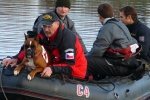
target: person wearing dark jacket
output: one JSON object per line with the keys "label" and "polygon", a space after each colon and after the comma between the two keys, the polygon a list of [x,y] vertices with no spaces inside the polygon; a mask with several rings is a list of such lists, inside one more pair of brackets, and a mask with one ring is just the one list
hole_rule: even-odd
{"label": "person wearing dark jacket", "polygon": [[[78,35],[73,34],[73,32],[65,27],[56,17],[56,15],[52,12],[48,13],[42,14],[41,20],[42,30],[38,35],[40,39],[39,41],[41,45],[43,45],[45,49],[47,49],[54,57],[52,65],[46,67],[42,73],[41,72],[41,76],[45,77],[49,77],[53,74],[65,74],[69,76],[73,76],[74,77],[83,79],[86,78],[87,68],[87,61],[84,54],[84,51],[81,45],[77,36]],[[25,55],[25,51],[23,49],[15,58],[9,59],[5,59],[1,62],[5,65],[12,64],[12,66],[14,66],[22,61]],[[32,34],[33,36],[33,32],[28,31],[28,35]]]}
{"label": "person wearing dark jacket", "polygon": [[[111,6],[109,4],[105,3],[99,5],[97,10],[99,19],[103,26],[101,27],[99,31],[96,39],[93,44],[93,46],[91,50],[86,57],[87,58],[89,74],[90,72],[94,77],[94,79],[100,79],[106,76],[125,76],[134,73],[136,69],[140,66],[140,64],[135,58],[133,55],[137,53],[137,50],[139,47],[136,40],[131,36],[129,31],[126,26],[122,23],[116,20],[113,16],[113,10]],[[140,79],[143,75],[143,73],[140,77],[139,77],[135,79]]]}
{"label": "person wearing dark jacket", "polygon": [[[78,37],[80,41],[80,43],[81,43],[84,50],[85,55],[87,52],[88,52],[85,45],[84,44],[84,43],[81,37],[76,31],[74,22],[70,19],[67,15],[70,9],[71,5],[71,4],[70,0],[56,0],[55,6],[55,10],[53,11],[49,11],[51,12],[55,14],[56,14],[56,18],[60,20],[64,25],[64,26],[72,31],[74,32],[72,33],[75,33]],[[41,16],[43,15],[40,15],[35,21],[34,23],[33,30],[35,33],[39,33],[41,30],[41,26],[40,21],[41,23]]]}
{"label": "person wearing dark jacket", "polygon": [[148,27],[138,20],[137,12],[136,12],[135,8],[134,8],[130,6],[127,6],[120,9],[120,20],[126,25],[130,32],[133,38],[134,37],[142,47],[142,50],[138,56],[137,54],[137,59],[143,59],[149,63],[150,65],[150,29]]}

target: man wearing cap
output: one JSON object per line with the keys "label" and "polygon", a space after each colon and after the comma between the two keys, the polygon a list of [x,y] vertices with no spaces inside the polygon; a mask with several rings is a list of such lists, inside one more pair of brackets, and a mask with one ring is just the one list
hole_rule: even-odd
{"label": "man wearing cap", "polygon": [[[60,20],[57,19],[56,14],[52,13],[54,12],[50,12],[48,13],[42,14],[41,19],[42,30],[41,33],[38,34],[40,44],[44,46],[47,50],[51,52],[54,57],[53,62],[53,64],[49,66],[47,66],[41,74],[41,76],[46,77],[50,77],[52,73],[53,74],[64,74],[78,78],[80,78],[82,79],[86,77],[87,67],[87,63],[82,46],[81,45],[77,36],[70,30],[64,27]],[[11,63],[13,66],[22,61],[24,57],[24,50],[22,50],[17,56],[12,59],[11,60],[12,61]],[[10,64],[10,60],[6,60],[3,60],[3,64],[7,66],[9,64]]]}
{"label": "man wearing cap", "polygon": [[[70,9],[71,4],[70,1],[71,0],[57,0],[55,4],[55,10],[53,11],[49,11],[51,12],[55,14],[56,14],[56,18],[60,20],[64,25],[64,26],[74,32],[78,37],[80,41],[80,43],[81,43],[84,50],[85,55],[87,52],[88,52],[83,42],[81,37],[80,36],[76,31],[74,23],[67,15]],[[39,18],[43,15],[40,15],[35,21],[34,23],[33,30],[35,33],[39,33],[41,30],[41,18]]]}

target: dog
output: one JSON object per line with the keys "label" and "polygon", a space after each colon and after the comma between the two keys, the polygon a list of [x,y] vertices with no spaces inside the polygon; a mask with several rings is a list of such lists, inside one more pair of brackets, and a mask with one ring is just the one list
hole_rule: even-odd
{"label": "dog", "polygon": [[39,37],[38,35],[33,38],[29,38],[26,34],[24,34],[25,38],[24,46],[25,54],[23,61],[14,69],[14,75],[16,75],[14,76],[19,75],[20,71],[20,70],[26,66],[28,68],[33,69],[27,76],[27,78],[29,81],[33,79],[36,73],[41,72],[43,71],[46,66],[47,68],[47,66],[52,64],[52,57],[50,53],[51,52],[46,51],[43,46],[42,47],[39,43]]}

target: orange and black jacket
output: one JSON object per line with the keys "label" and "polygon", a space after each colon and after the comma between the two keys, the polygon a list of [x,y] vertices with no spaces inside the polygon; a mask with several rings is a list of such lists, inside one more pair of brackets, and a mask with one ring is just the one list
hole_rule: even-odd
{"label": "orange and black jacket", "polygon": [[[84,55],[84,51],[81,45],[77,36],[71,31],[65,28],[60,25],[60,26],[54,34],[49,38],[47,38],[42,30],[38,35],[40,38],[40,44],[44,46],[47,50],[51,52],[54,57],[54,61],[52,66],[51,67],[53,74],[64,74],[72,76],[77,78],[81,78],[81,79],[85,78],[87,69],[87,63],[86,59]],[[20,62],[21,60],[22,62],[24,55],[23,46],[22,49],[16,56]],[[33,33],[31,32],[28,32],[28,35],[32,37],[33,37]],[[31,33],[31,35],[29,34]]]}

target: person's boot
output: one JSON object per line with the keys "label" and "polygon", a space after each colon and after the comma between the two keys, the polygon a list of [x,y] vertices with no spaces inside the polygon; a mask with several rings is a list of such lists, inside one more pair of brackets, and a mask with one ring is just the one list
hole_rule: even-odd
{"label": "person's boot", "polygon": [[140,63],[141,63],[139,67],[133,72],[132,76],[131,76],[133,80],[138,80],[142,78],[144,76],[145,72],[145,64],[142,60]]}
{"label": "person's boot", "polygon": [[140,60],[145,63],[145,70],[150,70],[150,64],[146,61],[143,59]]}

